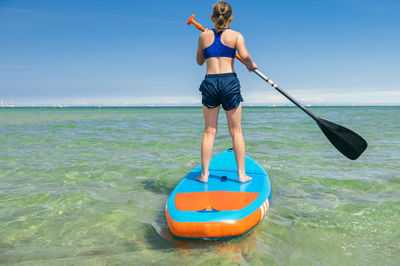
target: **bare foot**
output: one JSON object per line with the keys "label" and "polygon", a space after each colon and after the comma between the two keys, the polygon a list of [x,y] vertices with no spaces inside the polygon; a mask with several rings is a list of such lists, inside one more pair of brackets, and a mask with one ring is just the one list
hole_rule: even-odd
{"label": "bare foot", "polygon": [[205,175],[206,174],[203,175],[202,173],[202,175],[196,178],[196,180],[197,180],[203,183],[207,183],[208,182],[208,178],[209,174]]}
{"label": "bare foot", "polygon": [[242,183],[252,180],[252,178],[246,175],[242,176],[239,176],[239,182]]}
{"label": "bare foot", "polygon": [[205,179],[200,176],[201,177],[198,177],[195,179],[203,183],[207,183],[208,182],[208,178]]}

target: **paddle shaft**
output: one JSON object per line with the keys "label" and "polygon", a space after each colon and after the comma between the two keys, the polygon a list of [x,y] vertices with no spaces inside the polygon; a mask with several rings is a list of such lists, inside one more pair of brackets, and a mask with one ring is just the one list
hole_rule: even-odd
{"label": "paddle shaft", "polygon": [[300,103],[297,101],[282,89],[275,83],[257,69],[253,70],[253,72],[268,83],[280,93],[288,99],[294,104],[302,110],[312,118],[318,123],[318,117],[316,116],[307,109]]}

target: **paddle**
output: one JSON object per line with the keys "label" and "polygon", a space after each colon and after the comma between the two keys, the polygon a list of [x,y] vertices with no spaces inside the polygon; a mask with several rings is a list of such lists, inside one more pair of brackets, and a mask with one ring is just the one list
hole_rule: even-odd
{"label": "paddle", "polygon": [[[328,139],[333,145],[337,149],[344,155],[348,158],[352,160],[356,160],[364,151],[368,145],[366,141],[363,138],[353,131],[342,126],[318,117],[312,113],[283,90],[275,83],[257,69],[252,71],[268,83],[289,100],[298,107],[311,117],[317,124]],[[192,14],[187,23],[187,25],[193,24],[196,28],[202,31],[205,31],[205,28],[200,24],[194,20],[194,14]],[[244,63],[238,54],[236,54],[236,58],[244,64]]]}

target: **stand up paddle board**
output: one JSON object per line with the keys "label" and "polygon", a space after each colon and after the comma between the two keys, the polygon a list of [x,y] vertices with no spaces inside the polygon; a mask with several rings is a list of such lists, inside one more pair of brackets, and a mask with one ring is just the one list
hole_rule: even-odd
{"label": "stand up paddle board", "polygon": [[172,234],[178,237],[185,238],[199,238],[214,239],[236,237],[241,235],[247,232],[263,218],[269,209],[271,197],[271,187],[269,178],[267,172],[258,164],[246,155],[245,161],[245,173],[253,179],[242,184],[238,181],[237,168],[233,150],[229,149],[213,157],[210,163],[208,183],[202,183],[195,179],[201,175],[201,164],[188,173],[175,188],[167,201],[165,208],[165,213],[168,226]]}

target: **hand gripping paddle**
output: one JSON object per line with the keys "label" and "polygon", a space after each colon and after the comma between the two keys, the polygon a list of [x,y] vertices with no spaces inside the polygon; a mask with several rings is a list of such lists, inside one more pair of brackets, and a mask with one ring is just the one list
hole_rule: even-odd
{"label": "hand gripping paddle", "polygon": [[[366,141],[359,135],[351,130],[346,128],[342,126],[318,117],[311,112],[307,109],[301,104],[279,87],[276,83],[271,80],[257,69],[253,70],[257,75],[261,78],[268,83],[284,96],[288,99],[294,104],[302,110],[314,120],[328,139],[343,155],[352,160],[355,160],[364,152],[368,145]],[[187,25],[193,24],[196,28],[202,31],[205,31],[205,28],[199,23],[194,20],[194,14],[192,14],[187,23]],[[238,54],[236,54],[236,58],[243,63],[244,63]]]}

